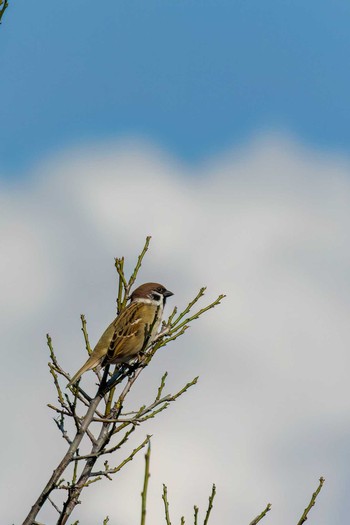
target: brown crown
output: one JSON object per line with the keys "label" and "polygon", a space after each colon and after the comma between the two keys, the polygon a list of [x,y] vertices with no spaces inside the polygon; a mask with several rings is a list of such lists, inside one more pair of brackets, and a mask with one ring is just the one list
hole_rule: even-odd
{"label": "brown crown", "polygon": [[173,295],[173,293],[167,290],[162,284],[153,282],[149,282],[151,283],[145,283],[140,286],[134,290],[130,297],[131,301],[137,298],[145,298],[149,297],[151,293],[156,292],[161,294],[167,297],[171,295]]}

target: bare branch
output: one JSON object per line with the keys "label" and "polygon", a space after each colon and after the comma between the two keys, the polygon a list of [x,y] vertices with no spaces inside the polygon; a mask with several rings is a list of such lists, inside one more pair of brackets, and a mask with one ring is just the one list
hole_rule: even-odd
{"label": "bare branch", "polygon": [[141,505],[141,525],[145,525],[146,521],[146,514],[147,496],[148,484],[150,476],[150,465],[151,445],[149,440],[147,451],[145,455],[145,468],[143,488],[141,495],[142,504]]}
{"label": "bare branch", "polygon": [[313,506],[314,506],[316,501],[317,497],[321,490],[325,481],[325,479],[321,476],[319,480],[319,483],[318,487],[314,493],[313,493],[309,504],[305,509],[299,521],[298,520],[298,525],[302,525],[307,519],[308,518],[308,514]]}
{"label": "bare branch", "polygon": [[137,263],[131,276],[128,283],[128,287],[130,290],[136,280],[139,271],[144,257],[149,247],[151,236],[147,236],[146,239],[145,244],[141,253],[138,257]]}
{"label": "bare branch", "polygon": [[156,395],[156,400],[157,402],[160,398],[165,385],[166,379],[168,375],[168,372],[165,372],[162,377],[161,379],[161,383],[158,389],[157,396]]}
{"label": "bare branch", "polygon": [[180,321],[192,308],[204,294],[206,290],[206,287],[202,287],[199,291],[197,295],[195,297],[188,305],[179,315],[172,323],[172,326],[176,326]]}
{"label": "bare branch", "polygon": [[209,498],[209,501],[207,510],[203,525],[207,525],[207,524],[209,520],[210,514],[213,507],[213,501],[216,494],[216,487],[214,483],[212,487],[212,492]]}
{"label": "bare branch", "polygon": [[197,506],[195,504],[194,509],[194,525],[198,525],[198,512],[199,510]]}
{"label": "bare branch", "polygon": [[118,316],[121,311],[123,302],[123,290],[125,291],[127,284],[125,280],[124,273],[124,257],[120,257],[122,258],[116,258],[115,261],[115,266],[117,270],[119,277],[118,287],[117,302],[117,312]]}
{"label": "bare branch", "polygon": [[87,331],[87,324],[86,319],[84,314],[81,314],[80,318],[81,318],[82,327],[81,329],[83,333],[85,344],[86,349],[89,356],[91,355],[92,351],[92,349],[89,342],[89,339]]}
{"label": "bare branch", "polygon": [[118,315],[125,306],[128,298],[129,288],[124,273],[124,257],[120,258],[115,258],[115,265],[119,278],[118,294],[117,303],[117,309]]}
{"label": "bare branch", "polygon": [[70,445],[72,444],[72,440],[70,439],[66,430],[64,426],[64,415],[65,414],[61,413],[59,418],[57,419],[53,419],[57,426],[60,431],[61,431],[62,435],[62,436],[68,443]]}
{"label": "bare branch", "polygon": [[[108,476],[111,474],[114,474],[121,470],[128,462],[132,461],[132,460],[137,453],[148,443],[151,437],[149,434],[142,443],[131,452],[131,454],[116,467],[114,468],[107,468],[103,471],[93,472],[91,472],[90,476],[105,476],[110,478],[108,479],[112,479]],[[105,464],[108,465],[107,461]]]}
{"label": "bare branch", "polygon": [[266,507],[257,517],[253,519],[249,525],[257,525],[258,521],[259,523],[271,509],[271,505],[269,502]]}
{"label": "bare branch", "polygon": [[170,517],[169,512],[169,503],[167,497],[167,488],[165,484],[163,484],[163,491],[162,498],[164,503],[165,517],[166,521],[166,525],[171,525]]}
{"label": "bare branch", "polygon": [[199,318],[202,314],[220,304],[222,300],[227,296],[223,294],[218,296],[218,298],[208,305],[197,312],[193,315],[187,318],[179,324],[179,321],[189,312],[192,307],[199,299],[199,298],[203,296],[206,288],[203,287],[199,292],[193,301],[192,300],[179,317],[171,324],[173,328],[169,331],[169,335],[170,335],[184,326],[187,325],[194,320]]}
{"label": "bare branch", "polygon": [[54,503],[52,499],[49,496],[48,500],[58,513],[59,515],[61,512],[61,511],[58,506]]}

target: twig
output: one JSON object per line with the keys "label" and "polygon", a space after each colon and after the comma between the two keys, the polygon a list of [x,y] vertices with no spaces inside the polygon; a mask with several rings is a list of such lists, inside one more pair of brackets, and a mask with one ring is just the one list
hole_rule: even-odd
{"label": "twig", "polygon": [[121,283],[119,283],[117,306],[118,313],[125,308],[127,301],[129,297],[130,291],[136,279],[142,263],[144,257],[149,247],[151,236],[147,236],[146,239],[145,244],[141,253],[138,257],[138,259],[133,272],[128,282],[126,282],[123,269],[124,269],[124,258],[119,259],[115,259],[115,264],[116,268],[124,289],[124,296],[121,300]]}
{"label": "twig", "polygon": [[125,289],[125,284],[124,286],[125,277],[123,280],[124,274],[124,257],[120,257],[122,258],[116,258],[115,261],[115,266],[117,270],[119,277],[118,287],[117,302],[117,312],[118,316],[120,314],[123,302],[123,289]]}
{"label": "twig", "polygon": [[92,472],[91,471],[90,476],[104,476],[108,477],[110,474],[114,474],[121,470],[128,462],[132,461],[134,457],[149,441],[151,437],[149,434],[142,443],[131,452],[131,454],[116,467],[111,469],[107,467],[104,471]]}
{"label": "twig", "polygon": [[59,508],[53,501],[49,496],[48,500],[58,513],[59,515],[61,511]]}
{"label": "twig", "polygon": [[117,309],[118,315],[122,311],[126,304],[128,297],[129,290],[128,288],[128,284],[125,278],[124,271],[124,257],[120,258],[115,258],[115,265],[119,278],[118,294],[117,303]]}
{"label": "twig", "polygon": [[72,485],[74,486],[76,482],[77,478],[78,467],[79,449],[77,449],[76,454],[76,456],[74,460],[74,465],[72,477]]}
{"label": "twig", "polygon": [[206,290],[206,287],[202,287],[199,291],[197,295],[195,297],[188,305],[179,315],[172,323],[173,326],[176,326],[184,316],[185,316],[204,294]]}
{"label": "twig", "polygon": [[123,437],[120,442],[116,445],[109,449],[104,449],[103,452],[104,454],[108,454],[112,453],[117,450],[120,449],[123,444],[128,441],[130,434],[135,431],[135,426],[133,426],[130,430],[126,431],[125,435]]}
{"label": "twig", "polygon": [[[199,377],[198,376],[188,383],[179,391],[176,394],[172,395],[169,394],[164,397],[160,399],[158,398],[159,390],[155,401],[147,407],[143,406],[140,409],[132,418],[124,419],[120,418],[114,419],[110,417],[106,418],[93,418],[93,422],[110,423],[125,423],[136,424],[141,423],[153,417],[168,407],[170,403],[174,401],[180,396],[188,390],[191,386],[195,385],[198,381]],[[153,409],[162,404],[164,405],[157,410]]]}
{"label": "twig", "polygon": [[92,351],[89,341],[89,339],[87,331],[87,326],[86,319],[84,314],[81,314],[80,318],[81,318],[82,327],[81,329],[83,333],[85,344],[86,349],[89,356],[91,355]]}
{"label": "twig", "polygon": [[192,386],[193,386],[198,383],[199,376],[196,376],[193,380],[189,382],[176,394],[171,397],[170,401],[174,401],[180,396],[184,393]]}
{"label": "twig", "polygon": [[[83,456],[79,456],[76,460],[79,461],[93,458],[97,458],[101,456],[101,455],[105,455],[110,454],[121,448],[121,447],[128,439],[130,434],[135,430],[135,425],[133,428],[126,432],[121,441],[116,445],[109,449],[103,448],[100,450],[94,453],[88,454]],[[96,439],[96,443],[97,445],[97,441]]]}
{"label": "twig", "polygon": [[165,484],[163,484],[163,491],[162,498],[164,503],[165,515],[166,523],[167,525],[171,525],[171,523],[169,513],[169,505],[167,497],[167,488]]}
{"label": "twig", "polygon": [[[93,350],[92,349],[90,345],[89,338],[87,330],[87,324],[86,319],[84,314],[81,314],[80,318],[81,318],[82,327],[81,329],[83,333],[85,343],[85,347],[88,354],[90,356]],[[98,368],[94,368],[93,371],[95,374],[99,382],[101,382],[101,374],[99,370],[99,366]],[[77,392],[77,390],[74,391]]]}
{"label": "twig", "polygon": [[259,523],[271,509],[271,505],[269,502],[266,507],[257,517],[253,519],[249,525],[257,525],[258,521]]}
{"label": "twig", "polygon": [[69,437],[67,432],[64,427],[64,415],[62,412],[60,415],[60,418],[58,419],[53,418],[53,419],[57,426],[60,431],[61,431],[62,435],[62,436],[68,443],[70,445],[72,444],[72,440]]}
{"label": "twig", "polygon": [[176,331],[172,332],[175,335],[170,335],[171,329],[170,331],[170,327],[168,327],[166,333],[162,334],[159,338],[155,339],[152,346],[153,347],[150,352],[150,357],[154,357],[153,356],[160,348],[164,346],[170,342],[175,340],[179,337],[185,333],[185,332],[189,327],[188,325],[184,325],[177,333]]}
{"label": "twig", "polygon": [[175,306],[166,323],[163,324],[167,325],[171,325],[172,322],[177,312],[178,311],[177,306]]}
{"label": "twig", "polygon": [[64,415],[71,416],[70,412],[66,411],[67,410],[60,409],[49,403],[48,402],[47,407],[48,407],[57,412]]}
{"label": "twig", "polygon": [[213,507],[213,501],[216,494],[216,487],[214,483],[212,487],[212,492],[209,498],[208,508],[206,514],[203,524],[203,525],[207,525],[211,511]]}
{"label": "twig", "polygon": [[199,299],[203,295],[206,288],[203,287],[197,295],[195,299],[189,303],[188,307],[179,316],[172,324],[173,328],[169,331],[169,335],[170,335],[184,326],[187,325],[194,320],[199,318],[202,314],[218,305],[227,295],[220,294],[217,299],[191,316],[186,319],[179,324],[178,324],[180,320],[185,316],[184,312],[188,313],[192,307]]}
{"label": "twig", "polygon": [[325,479],[321,476],[319,480],[319,485],[315,492],[313,493],[309,504],[305,509],[298,523],[298,525],[302,525],[307,519],[308,518],[308,514],[311,509],[315,504],[317,497],[321,490],[325,481]]}
{"label": "twig", "polygon": [[[70,375],[62,369],[58,362],[55,354],[53,349],[52,340],[49,334],[47,334],[47,344],[49,348],[50,352],[50,358],[53,363],[49,363],[50,371],[54,378],[56,373],[60,375],[69,380],[70,380]],[[87,406],[89,406],[89,404],[93,399],[85,393],[81,388],[76,385],[74,388],[75,392],[75,396]],[[55,385],[58,393],[59,399],[63,398],[63,395],[61,391],[60,387],[58,383],[58,378],[56,377],[57,381],[55,381]],[[81,398],[80,393],[85,399],[85,400]],[[71,391],[72,391],[73,387],[70,387]]]}
{"label": "twig", "polygon": [[74,419],[75,427],[76,425],[76,430],[79,431],[81,420],[76,413],[76,402],[77,398],[75,395],[74,399],[73,404],[70,400],[67,394],[65,394],[65,397],[69,406],[70,412],[70,416]]}
{"label": "twig", "polygon": [[136,278],[140,269],[143,259],[149,247],[151,236],[147,236],[146,239],[145,244],[141,253],[138,257],[138,259],[136,265],[132,274],[129,280],[128,285],[128,286],[130,290],[136,280]]}
{"label": "twig", "polygon": [[149,440],[147,451],[145,455],[145,467],[144,480],[143,489],[141,495],[142,502],[141,507],[141,525],[145,525],[146,521],[146,514],[147,496],[148,484],[150,476],[150,465],[151,445]]}
{"label": "twig", "polygon": [[194,525],[198,525],[198,512],[199,510],[197,506],[195,504],[194,509]]}

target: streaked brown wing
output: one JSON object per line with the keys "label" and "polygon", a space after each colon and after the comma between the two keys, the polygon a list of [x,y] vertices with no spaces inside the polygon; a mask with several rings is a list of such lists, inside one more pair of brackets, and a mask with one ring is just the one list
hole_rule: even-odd
{"label": "streaked brown wing", "polygon": [[143,348],[145,333],[145,325],[150,326],[154,320],[154,316],[156,312],[156,308],[152,305],[141,303],[132,303],[129,308],[124,311],[122,319],[118,318],[115,325],[115,329],[108,348],[106,359],[107,362],[114,363],[127,361],[136,355]]}
{"label": "streaked brown wing", "polygon": [[139,312],[140,308],[140,303],[131,303],[121,314],[115,321],[114,326],[114,330],[109,342],[106,358],[106,362],[112,362],[117,355],[121,347],[137,334],[141,320]]}
{"label": "streaked brown wing", "polygon": [[145,328],[153,327],[151,338],[152,339],[158,329],[160,318],[154,323],[158,310],[156,306],[139,302],[135,302],[130,304],[107,328],[100,338],[88,360],[86,362],[73,377],[69,383],[70,386],[77,381],[83,373],[99,365],[103,366],[108,363],[119,363],[126,362],[137,355],[144,345],[145,333]]}
{"label": "streaked brown wing", "polygon": [[[101,336],[89,358],[73,377],[69,384],[72,384],[78,380],[84,372],[94,368],[99,365],[103,365],[107,362],[111,362],[107,356],[107,352],[111,358],[113,357],[115,350],[113,350],[119,340],[122,341],[121,335],[123,326],[127,328],[127,333],[131,335],[136,330],[137,330],[135,321],[138,317],[137,312],[138,303],[132,303],[116,318],[112,322],[107,328]],[[128,352],[128,347],[124,349]]]}

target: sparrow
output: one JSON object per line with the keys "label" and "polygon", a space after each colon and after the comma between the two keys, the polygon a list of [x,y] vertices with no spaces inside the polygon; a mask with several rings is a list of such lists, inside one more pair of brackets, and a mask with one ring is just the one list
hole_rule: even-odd
{"label": "sparrow", "polygon": [[69,382],[67,386],[71,386],[79,380],[83,373],[98,366],[103,366],[110,364],[127,363],[133,358],[148,344],[152,342],[158,330],[167,298],[174,294],[161,284],[152,282],[143,284],[134,290],[130,297],[130,303],[113,321],[103,333],[87,361],[76,373]]}

